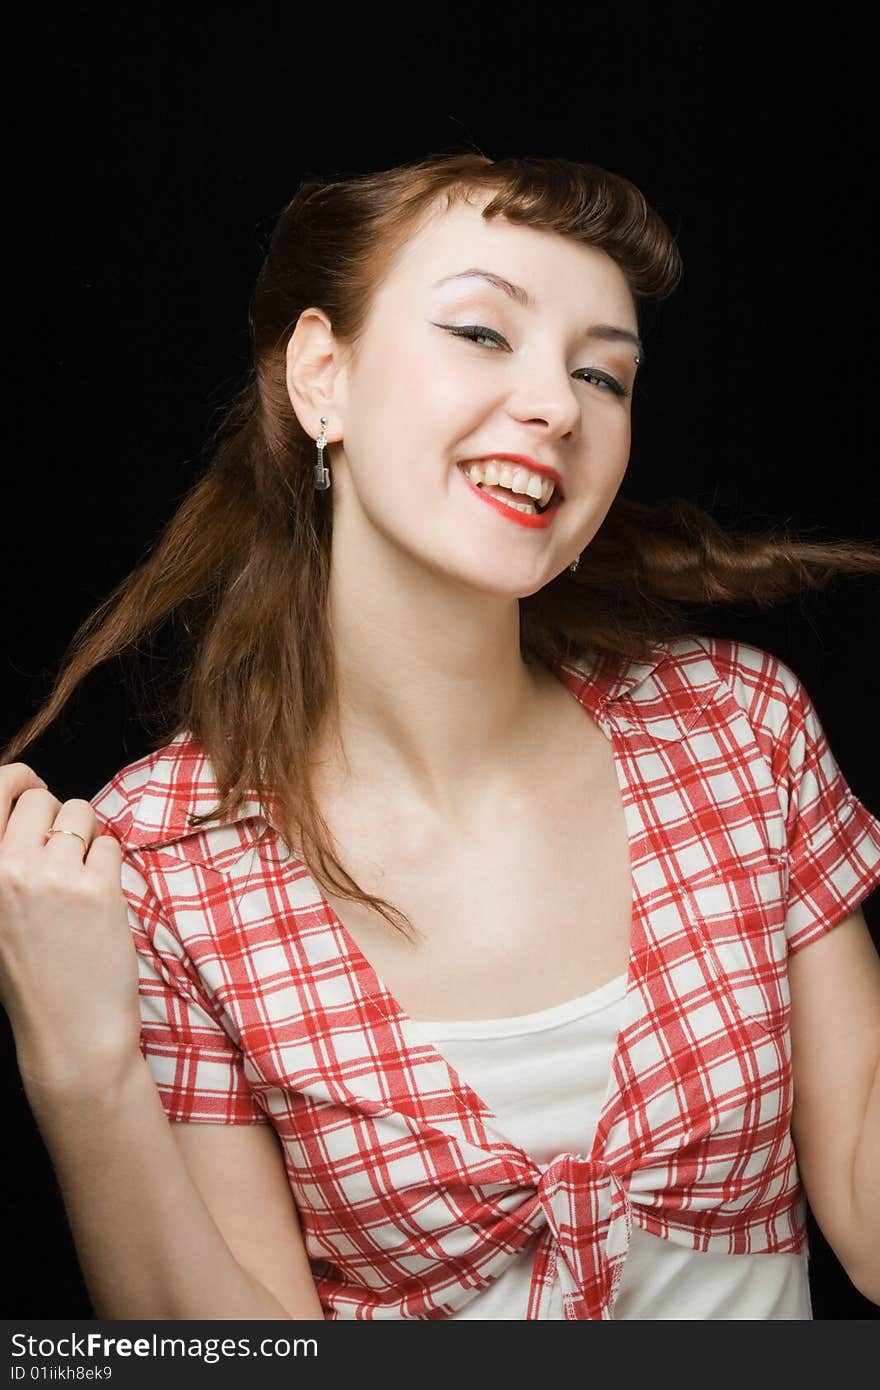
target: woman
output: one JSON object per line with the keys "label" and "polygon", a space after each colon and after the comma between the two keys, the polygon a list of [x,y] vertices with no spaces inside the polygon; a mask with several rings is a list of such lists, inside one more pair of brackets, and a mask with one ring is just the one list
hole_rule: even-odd
{"label": "woman", "polygon": [[[337,183],[304,185],[280,219],[253,300],[254,369],[209,469],[173,518],[153,555],[86,624],[46,706],[6,748],[0,785],[0,962],[23,1082],[60,1182],[95,1313],[108,1318],[810,1318],[804,1196],[855,1285],[880,1300],[875,1164],[880,1126],[880,965],[859,906],[880,879],[880,824],[847,788],[803,685],[784,663],[751,645],[693,634],[687,604],[748,598],[765,603],[838,572],[879,572],[873,548],[725,535],[706,513],[681,501],[651,509],[618,496],[630,452],[632,394],[644,356],[637,306],[674,290],[681,264],[670,232],[631,182],[592,165],[462,154]],[[124,769],[90,802],[57,800],[17,755],[49,724],[87,671],[171,618],[186,657],[175,709],[150,755]]]}

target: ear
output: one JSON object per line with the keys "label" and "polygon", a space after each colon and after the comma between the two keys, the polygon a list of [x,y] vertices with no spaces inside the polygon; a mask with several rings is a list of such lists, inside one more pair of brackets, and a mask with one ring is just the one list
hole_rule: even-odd
{"label": "ear", "polygon": [[302,312],[286,347],[285,382],[291,405],[304,431],[314,439],[321,433],[320,416],[328,419],[328,441],[333,431],[337,438],[342,438],[342,416],[344,373],[341,350],[333,335],[329,320],[322,310],[311,306]]}

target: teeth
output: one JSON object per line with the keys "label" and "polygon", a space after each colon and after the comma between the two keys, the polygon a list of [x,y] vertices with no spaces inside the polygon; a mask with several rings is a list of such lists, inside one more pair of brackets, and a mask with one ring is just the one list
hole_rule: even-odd
{"label": "teeth", "polygon": [[497,501],[501,501],[503,505],[531,515],[535,515],[535,508],[531,503],[519,502],[509,499],[496,499]]}
{"label": "teeth", "polygon": [[513,507],[514,512],[526,512],[530,517],[534,517],[535,511],[530,502],[514,502],[512,497],[508,503],[507,499],[495,498],[496,502],[500,502],[504,507]]}
{"label": "teeth", "polygon": [[477,485],[506,487],[515,493],[531,497],[544,508],[549,502],[555,489],[553,480],[520,466],[512,466],[507,462],[498,460],[469,463],[465,469],[469,478]]}

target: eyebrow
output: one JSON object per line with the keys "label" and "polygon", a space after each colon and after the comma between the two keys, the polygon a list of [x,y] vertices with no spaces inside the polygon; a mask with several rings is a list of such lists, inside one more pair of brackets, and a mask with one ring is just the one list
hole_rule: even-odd
{"label": "eyebrow", "polygon": [[[468,277],[480,278],[502,291],[509,297],[528,309],[534,308],[535,302],[524,288],[511,282],[495,272],[479,268],[470,268],[441,278],[433,283],[432,288],[436,288],[452,281]],[[625,341],[630,342],[638,348],[641,362],[645,361],[645,350],[641,338],[629,330],[621,327],[605,324],[594,324],[584,332],[584,337],[612,342]]]}

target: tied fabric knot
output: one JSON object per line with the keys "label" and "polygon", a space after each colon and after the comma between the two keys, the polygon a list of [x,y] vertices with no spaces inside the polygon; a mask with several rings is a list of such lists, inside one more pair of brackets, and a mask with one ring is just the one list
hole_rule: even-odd
{"label": "tied fabric knot", "polygon": [[554,1272],[560,1275],[565,1319],[612,1319],[613,1306],[630,1242],[632,1215],[630,1203],[617,1176],[605,1162],[565,1153],[554,1159],[544,1171],[538,1185],[538,1199],[548,1221],[533,1276],[534,1317],[545,1318]]}

